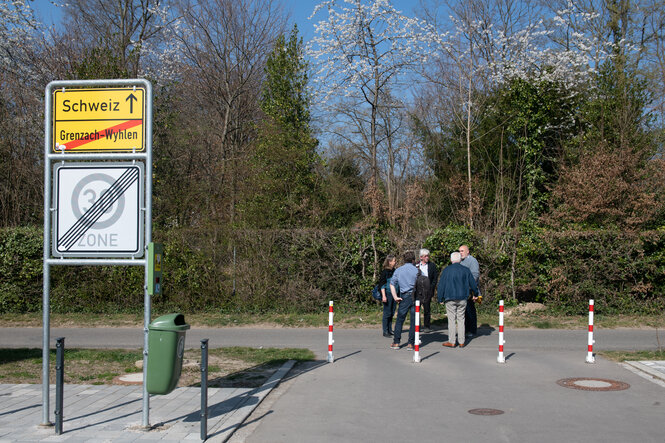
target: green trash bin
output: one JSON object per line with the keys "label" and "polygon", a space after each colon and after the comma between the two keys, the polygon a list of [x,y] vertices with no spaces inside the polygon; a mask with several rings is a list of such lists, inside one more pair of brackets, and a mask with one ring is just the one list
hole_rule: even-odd
{"label": "green trash bin", "polygon": [[148,359],[146,387],[148,393],[164,395],[169,393],[176,387],[181,374],[184,350],[186,330],[191,326],[185,323],[184,316],[180,312],[159,317],[148,325]]}

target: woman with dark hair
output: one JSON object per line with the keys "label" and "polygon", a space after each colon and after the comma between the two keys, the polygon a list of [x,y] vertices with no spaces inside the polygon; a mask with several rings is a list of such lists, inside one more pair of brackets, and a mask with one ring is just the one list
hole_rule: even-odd
{"label": "woman with dark hair", "polygon": [[392,320],[394,316],[396,308],[396,303],[390,292],[390,281],[394,272],[396,261],[396,257],[391,254],[385,258],[383,265],[383,269],[380,275],[378,283],[382,297],[383,309],[383,319],[382,321],[383,337],[389,337],[393,336],[392,325]]}

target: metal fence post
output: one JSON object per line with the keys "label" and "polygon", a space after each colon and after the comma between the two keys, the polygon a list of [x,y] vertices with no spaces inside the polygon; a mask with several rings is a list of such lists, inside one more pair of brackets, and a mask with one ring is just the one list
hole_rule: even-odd
{"label": "metal fence post", "polygon": [[207,436],[208,398],[207,390],[208,392],[208,339],[202,339],[201,342],[201,410],[201,420],[200,437],[203,441],[207,440]]}
{"label": "metal fence post", "polygon": [[61,337],[56,339],[56,394],[55,417],[55,433],[58,435],[62,434],[63,408],[63,396],[64,374],[64,344],[65,338]]}

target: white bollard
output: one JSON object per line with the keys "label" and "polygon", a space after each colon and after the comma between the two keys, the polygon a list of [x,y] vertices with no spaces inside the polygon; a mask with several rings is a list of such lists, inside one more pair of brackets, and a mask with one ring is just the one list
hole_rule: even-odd
{"label": "white bollard", "polygon": [[499,304],[499,343],[498,341],[499,349],[499,353],[497,359],[497,363],[505,363],[504,350],[504,346],[505,342],[504,337],[504,301],[500,299]]}
{"label": "white bollard", "polygon": [[414,350],[414,354],[413,361],[417,363],[421,362],[419,354],[419,346],[421,342],[420,339],[420,324],[419,320],[420,312],[420,301],[416,301],[415,310],[415,335]]}
{"label": "white bollard", "polygon": [[327,362],[331,363],[334,361],[333,352],[333,342],[334,344],[333,335],[333,301],[329,301],[329,318],[328,341],[328,353]]}
{"label": "white bollard", "polygon": [[590,298],[589,303],[589,315],[588,338],[588,351],[586,359],[586,363],[595,363],[595,359],[593,355],[593,345],[595,342],[593,338],[593,327],[594,305],[594,300]]}

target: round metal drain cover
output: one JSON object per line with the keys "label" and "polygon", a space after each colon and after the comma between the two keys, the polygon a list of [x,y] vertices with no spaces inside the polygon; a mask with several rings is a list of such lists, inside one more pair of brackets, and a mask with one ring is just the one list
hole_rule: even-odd
{"label": "round metal drain cover", "polygon": [[614,380],[593,378],[568,378],[556,381],[558,385],[568,388],[587,391],[618,391],[627,389],[631,386],[626,383]]}
{"label": "round metal drain cover", "polygon": [[476,409],[472,409],[468,411],[470,414],[486,416],[500,415],[504,413],[504,411],[496,409],[486,408],[480,408]]}
{"label": "round metal drain cover", "polygon": [[143,373],[131,373],[114,377],[112,381],[113,384],[124,385],[141,385],[143,382]]}

